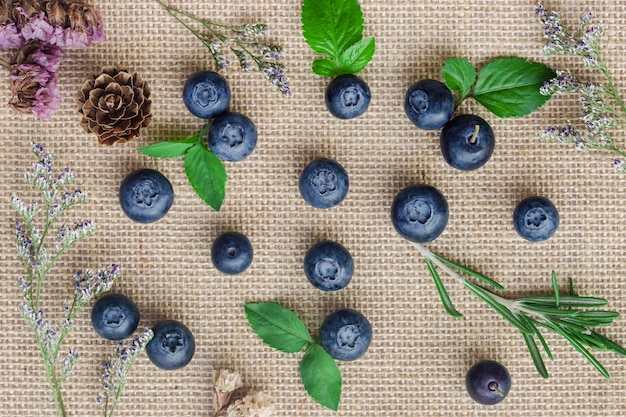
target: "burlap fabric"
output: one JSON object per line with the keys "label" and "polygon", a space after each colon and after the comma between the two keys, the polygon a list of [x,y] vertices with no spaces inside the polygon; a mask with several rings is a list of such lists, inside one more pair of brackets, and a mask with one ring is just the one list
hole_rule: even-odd
{"label": "burlap fabric", "polygon": [[[531,2],[472,0],[413,1],[395,0],[362,1],[367,34],[377,38],[377,54],[362,75],[372,90],[372,103],[366,115],[351,121],[336,120],[326,110],[323,97],[326,81],[310,72],[313,55],[301,35],[300,2],[283,0],[169,1],[172,6],[226,23],[267,22],[273,39],[285,47],[293,97],[284,98],[256,73],[230,72],[227,76],[233,91],[232,108],[249,116],[257,125],[260,140],[252,156],[241,162],[228,164],[227,196],[221,212],[214,212],[197,197],[185,177],[182,160],[156,160],[138,154],[136,147],[195,133],[204,125],[182,105],[181,90],[187,75],[214,66],[202,44],[152,1],[94,0],[107,25],[108,40],[84,50],[71,50],[63,61],[59,81],[63,97],[62,109],[47,123],[4,109],[0,110],[1,271],[0,313],[3,340],[0,360],[3,414],[10,416],[55,415],[54,407],[32,333],[18,313],[17,277],[24,272],[15,253],[10,195],[34,196],[22,178],[35,159],[29,153],[29,139],[39,141],[54,153],[58,168],[70,165],[90,200],[75,215],[97,221],[97,233],[67,254],[46,286],[45,308],[52,313],[70,293],[72,271],[117,262],[125,271],[113,290],[130,296],[142,311],[141,326],[149,326],[170,317],[185,322],[196,336],[197,352],[189,367],[173,372],[157,370],[144,355],[138,360],[117,411],[117,416],[210,416],[213,369],[228,368],[242,373],[247,389],[267,390],[275,401],[278,416],[625,416],[626,360],[608,352],[597,355],[613,376],[606,381],[561,338],[546,334],[556,359],[547,363],[551,378],[545,381],[537,374],[519,332],[472,295],[445,277],[451,297],[465,317],[457,321],[445,314],[425,265],[414,248],[395,233],[388,216],[394,194],[405,185],[426,181],[440,189],[448,200],[451,212],[448,227],[430,248],[501,281],[509,295],[544,294],[550,290],[550,272],[556,271],[563,285],[572,277],[580,293],[608,298],[613,309],[626,313],[625,278],[626,248],[625,177],[613,173],[610,156],[541,142],[537,134],[552,123],[579,117],[576,98],[558,97],[525,119],[499,119],[469,101],[461,109],[487,118],[497,134],[496,151],[487,166],[470,173],[453,170],[440,157],[437,133],[418,131],[405,116],[402,107],[406,87],[422,78],[440,78],[440,66],[451,56],[462,56],[479,65],[497,56],[514,55],[586,72],[578,60],[561,57],[543,58],[540,49],[544,39]],[[367,354],[359,361],[340,364],[345,386],[338,414],[324,409],[306,395],[297,372],[301,355],[288,356],[264,345],[248,326],[242,304],[254,301],[277,301],[297,312],[314,334],[326,315],[343,306],[361,310],[373,324],[374,338]],[[83,133],[73,98],[84,80],[109,65],[120,65],[139,73],[151,85],[154,121],[138,140],[113,147],[98,146],[96,137]],[[87,307],[78,318],[67,345],[77,347],[84,356],[63,389],[70,416],[97,416],[100,364],[116,345],[99,338],[92,330]],[[121,211],[117,195],[120,182],[132,169],[154,167],[170,178],[177,196],[169,215],[154,224],[133,223]],[[606,30],[601,46],[618,86],[626,92],[623,49],[626,6],[622,0],[554,0],[545,7],[560,10],[567,23],[576,25],[581,14],[591,11]],[[355,258],[355,277],[346,290],[324,294],[311,286],[303,275],[302,260],[307,248],[321,239],[337,239]],[[341,161],[351,177],[350,195],[341,205],[329,210],[311,209],[298,194],[298,176],[304,165],[318,155]],[[517,202],[533,193],[551,198],[561,213],[561,225],[553,239],[543,243],[524,242],[513,230],[512,213]],[[474,362],[488,357],[506,364],[513,378],[512,392],[502,404],[491,408],[476,405],[464,391],[464,374]],[[216,272],[210,261],[211,240],[225,230],[237,230],[248,235],[256,251],[253,264],[243,275],[232,277]],[[604,333],[625,345],[626,322],[621,318]],[[0,103],[9,101],[8,77],[0,90]]]}

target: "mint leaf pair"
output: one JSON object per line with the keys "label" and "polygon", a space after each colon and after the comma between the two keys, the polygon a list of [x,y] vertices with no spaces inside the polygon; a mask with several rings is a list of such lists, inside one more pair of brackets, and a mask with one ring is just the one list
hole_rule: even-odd
{"label": "mint leaf pair", "polygon": [[305,349],[305,353],[300,363],[300,373],[303,384],[308,394],[319,404],[337,412],[340,400],[342,385],[342,377],[335,361],[319,344],[314,341],[304,324],[295,313],[274,302],[248,303],[244,308],[249,322],[254,332],[269,346],[280,351],[292,354],[297,353]]}
{"label": "mint leaf pair", "polygon": [[207,134],[210,124],[197,134],[177,141],[166,141],[139,148],[139,152],[145,155],[157,158],[174,158],[184,156],[184,164],[187,177],[192,187],[199,197],[215,210],[219,211],[224,200],[227,175],[225,168],[221,160],[207,148],[201,139]]}
{"label": "mint leaf pair", "polygon": [[518,57],[505,57],[493,60],[488,63],[477,72],[473,65],[468,60],[461,58],[452,58],[446,61],[442,69],[446,85],[458,95],[457,106],[466,98],[472,97],[494,114],[500,117],[522,117],[541,107],[550,97],[541,94],[540,89],[545,83],[556,76],[555,72],[543,64],[531,61]]}
{"label": "mint leaf pair", "polygon": [[314,51],[327,57],[315,59],[311,67],[314,73],[322,76],[331,77],[344,74],[354,74],[363,70],[372,58],[375,51],[375,41],[373,37],[363,39],[364,18],[358,0],[303,0],[301,19],[304,37],[307,43]]}

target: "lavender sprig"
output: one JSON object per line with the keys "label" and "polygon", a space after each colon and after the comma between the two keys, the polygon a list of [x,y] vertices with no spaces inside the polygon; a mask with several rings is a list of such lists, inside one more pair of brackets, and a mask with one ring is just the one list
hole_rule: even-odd
{"label": "lavender sprig", "polygon": [[[11,204],[21,219],[15,222],[17,253],[26,270],[26,275],[17,279],[18,289],[22,297],[19,308],[20,312],[33,331],[43,360],[47,378],[59,416],[65,417],[67,414],[61,391],[61,385],[71,373],[80,356],[79,352],[73,348],[62,354],[61,350],[64,340],[73,327],[73,320],[82,308],[99,294],[109,291],[115,281],[121,274],[121,268],[114,264],[105,267],[97,271],[89,270],[75,272],[73,279],[74,290],[71,299],[62,305],[62,319],[60,323],[53,323],[41,309],[42,290],[50,271],[62,254],[95,231],[95,224],[89,220],[70,225],[57,223],[67,209],[86,202],[86,195],[80,190],[69,191],[65,188],[75,179],[70,169],[66,168],[58,175],[53,172],[53,156],[40,145],[32,143],[32,149],[38,160],[33,166],[33,170],[25,175],[26,182],[34,187],[41,195],[42,205],[35,202],[27,203],[15,195],[11,200]],[[48,242],[53,229],[57,229],[54,242]],[[44,217],[42,224],[37,221],[40,214]]]}
{"label": "lavender sprig", "polygon": [[557,142],[574,145],[577,150],[588,151],[593,149],[610,152],[617,155],[612,164],[618,173],[626,173],[626,154],[615,142],[613,134],[617,129],[622,130],[626,124],[626,106],[619,93],[609,72],[600,50],[599,43],[603,30],[600,26],[591,25],[592,14],[588,13],[582,16],[576,33],[570,32],[565,26],[558,12],[548,13],[540,3],[536,7],[536,14],[544,28],[544,36],[548,41],[542,48],[542,52],[547,56],[561,53],[581,58],[585,66],[600,71],[606,80],[606,85],[596,84],[589,81],[582,81],[569,70],[556,71],[557,76],[545,84],[541,90],[542,94],[551,95],[558,93],[579,93],[581,106],[580,128],[568,121],[566,124],[547,128],[540,136],[543,141]]}
{"label": "lavender sprig", "polygon": [[[262,23],[254,24],[231,25],[219,24],[206,19],[202,19],[170,7],[160,0],[154,0],[203,43],[208,49],[214,59],[217,70],[223,72],[232,65],[232,61],[227,57],[225,51],[230,51],[238,63],[242,71],[250,72],[255,65],[263,76],[285,96],[291,96],[291,91],[289,85],[289,79],[285,73],[286,69],[283,63],[279,62],[284,56],[283,48],[279,45],[262,43],[259,39],[269,34],[268,26]],[[199,26],[202,30],[196,30],[191,24]]]}

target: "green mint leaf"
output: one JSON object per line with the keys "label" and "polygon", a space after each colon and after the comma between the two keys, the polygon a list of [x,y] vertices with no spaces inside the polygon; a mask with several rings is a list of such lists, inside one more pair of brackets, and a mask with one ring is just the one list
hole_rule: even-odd
{"label": "green mint leaf", "polygon": [[459,92],[461,97],[465,97],[469,92],[476,78],[476,70],[470,61],[460,58],[451,58],[446,61],[442,69],[446,85],[453,91]]}
{"label": "green mint leaf", "polygon": [[526,60],[518,57],[507,57],[493,60],[479,70],[476,84],[474,88],[473,98],[499,117],[520,117],[528,114],[540,107],[548,100],[550,96],[545,96],[540,93],[540,88],[543,84],[556,76],[555,72],[543,64]]}
{"label": "green mint leaf", "polygon": [[215,210],[219,211],[225,196],[225,186],[227,179],[227,174],[224,166],[221,160],[216,156],[201,143],[197,143],[188,149],[184,157],[185,172],[192,187],[199,197]]}
{"label": "green mint leaf", "polygon": [[295,353],[301,351],[305,345],[314,342],[306,327],[296,314],[290,310],[284,308],[279,304],[272,302],[264,302],[260,303],[249,303],[244,306],[247,318],[253,330],[266,344],[275,349],[288,353]]}
{"label": "green mint leaf", "polygon": [[334,60],[330,59],[322,58],[318,58],[313,61],[312,68],[313,73],[321,76],[328,77],[332,77],[336,75],[337,70],[337,66]]}
{"label": "green mint leaf", "polygon": [[300,373],[303,384],[308,394],[318,403],[334,411],[338,411],[342,388],[342,377],[339,369],[335,361],[320,345],[314,344],[309,347],[300,364]]}
{"label": "green mint leaf", "polygon": [[141,153],[148,156],[158,158],[175,158],[183,155],[200,140],[198,136],[192,136],[192,137],[177,141],[169,141],[161,142],[136,149]]}
{"label": "green mint leaf", "polygon": [[348,74],[354,74],[362,71],[371,60],[374,54],[376,47],[374,38],[366,38],[358,41],[342,52],[339,58],[339,64],[341,68],[341,73]]}
{"label": "green mint leaf", "polygon": [[303,0],[301,19],[304,37],[307,43],[315,52],[326,55],[337,60],[342,52],[362,38],[363,26],[363,15],[358,0]]}

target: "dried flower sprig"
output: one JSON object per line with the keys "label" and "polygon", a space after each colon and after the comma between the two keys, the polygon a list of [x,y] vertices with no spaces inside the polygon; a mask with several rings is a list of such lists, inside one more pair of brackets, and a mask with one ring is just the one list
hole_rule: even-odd
{"label": "dried flower sprig", "polygon": [[[155,0],[158,4],[202,42],[208,49],[214,59],[217,70],[222,72],[232,65],[231,60],[225,55],[225,50],[230,51],[237,60],[242,71],[250,72],[255,65],[263,76],[285,96],[292,96],[289,84],[289,79],[285,73],[286,69],[283,63],[278,61],[284,58],[284,51],[280,45],[262,43],[259,39],[269,34],[269,29],[267,25],[262,23],[252,24],[233,25],[219,24],[207,19],[202,19],[170,7],[160,0]],[[198,25],[201,29],[197,31],[192,25]]]}
{"label": "dried flower sprig", "polygon": [[[80,190],[68,190],[67,187],[74,181],[74,173],[67,167],[58,174],[53,173],[53,155],[45,150],[41,145],[32,143],[32,150],[39,161],[33,165],[33,170],[25,175],[25,180],[40,193],[43,204],[35,202],[27,203],[17,196],[12,197],[11,204],[21,219],[15,222],[17,255],[25,267],[26,275],[18,278],[18,288],[22,298],[19,308],[21,314],[32,329],[43,360],[46,374],[59,417],[65,417],[67,414],[61,391],[61,386],[73,369],[80,356],[77,350],[71,349],[64,355],[61,351],[62,345],[73,326],[73,320],[82,308],[99,294],[109,291],[115,281],[121,274],[121,268],[115,264],[109,265],[97,271],[89,269],[75,272],[72,278],[73,292],[71,299],[63,303],[60,323],[52,323],[41,309],[42,290],[52,268],[65,252],[95,231],[95,225],[91,220],[80,221],[73,224],[59,223],[60,218],[68,209],[86,202],[86,194]],[[37,219],[40,213],[44,218],[42,222]]]}
{"label": "dried flower sprig", "polygon": [[600,26],[591,25],[592,14],[588,13],[582,16],[577,30],[574,34],[566,28],[558,12],[548,13],[540,2],[536,7],[536,14],[544,28],[544,36],[548,41],[542,46],[542,52],[547,56],[561,53],[582,59],[584,65],[601,73],[606,81],[606,85],[581,80],[569,70],[557,70],[557,76],[545,84],[541,90],[542,94],[550,96],[556,93],[579,93],[582,113],[580,120],[583,127],[576,127],[571,123],[550,127],[539,135],[543,141],[557,142],[574,145],[577,150],[588,151],[593,149],[610,152],[618,156],[613,159],[613,165],[617,172],[626,173],[626,154],[615,141],[613,134],[617,131],[621,132],[626,125],[626,106],[620,95],[601,53],[599,43],[603,30]]}
{"label": "dried flower sprig", "polygon": [[476,271],[456,263],[433,252],[421,244],[412,242],[413,246],[420,252],[434,281],[444,308],[449,315],[456,318],[461,318],[462,314],[456,310],[449,296],[437,269],[445,272],[452,278],[490,306],[499,314],[521,332],[534,364],[539,374],[544,378],[548,378],[548,373],[537,343],[538,340],[549,360],[553,359],[552,353],[539,329],[546,329],[563,337],[597,369],[600,374],[606,378],[611,376],[589,349],[610,351],[626,357],[626,348],[591,329],[609,325],[620,316],[618,312],[600,309],[608,304],[607,299],[575,295],[571,279],[568,295],[560,295],[556,274],[552,272],[552,285],[554,294],[546,296],[529,296],[512,299],[506,299],[493,291],[468,279],[466,275],[484,283],[495,290],[500,291],[505,290],[499,283]]}
{"label": "dried flower sprig", "polygon": [[146,328],[141,334],[130,342],[128,346],[121,342],[116,347],[113,358],[106,361],[103,365],[103,373],[100,379],[103,391],[97,396],[97,401],[100,405],[102,409],[104,417],[110,417],[113,415],[123,390],[127,382],[132,367],[136,360],[143,351],[154,335],[152,329]]}
{"label": "dried flower sprig", "polygon": [[243,398],[238,399],[231,403],[231,398],[236,391],[243,387],[243,380],[239,373],[223,369],[214,373],[213,383],[214,381],[213,416],[242,417],[272,417],[274,414],[274,406],[268,394],[262,391],[258,391],[250,390]]}
{"label": "dried flower sprig", "polygon": [[92,7],[82,0],[26,0],[20,1],[0,0],[0,49],[9,51],[9,57],[0,57],[0,65],[9,71],[11,83],[11,98],[8,105],[18,112],[32,114],[41,119],[47,120],[60,108],[61,95],[57,86],[58,68],[65,53],[63,48],[86,48],[93,42],[105,40],[104,25],[100,14]]}

